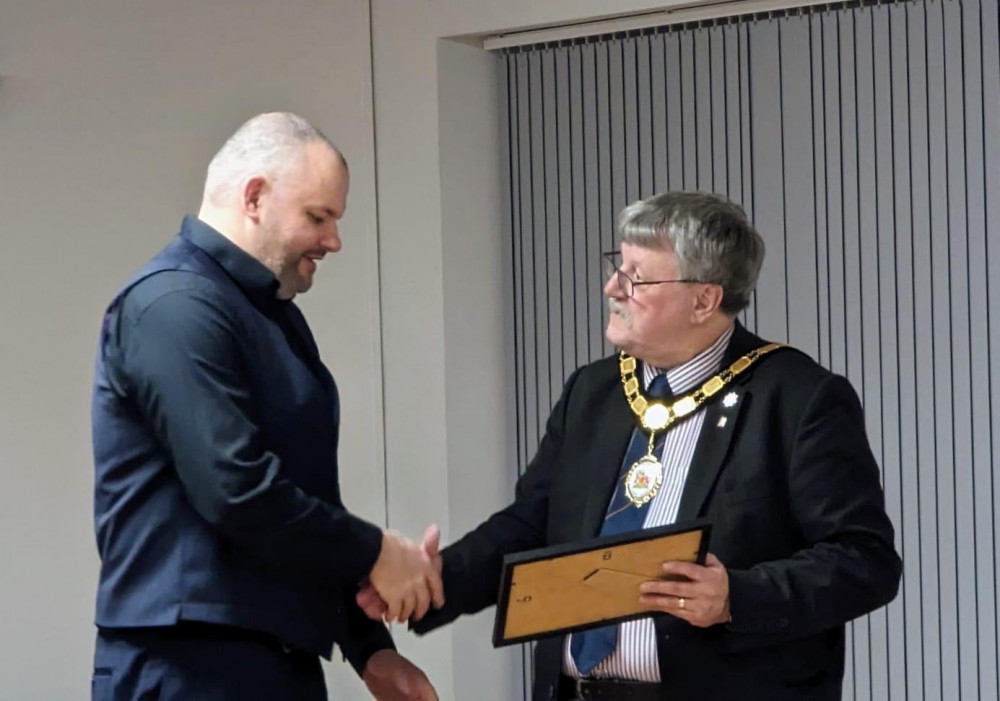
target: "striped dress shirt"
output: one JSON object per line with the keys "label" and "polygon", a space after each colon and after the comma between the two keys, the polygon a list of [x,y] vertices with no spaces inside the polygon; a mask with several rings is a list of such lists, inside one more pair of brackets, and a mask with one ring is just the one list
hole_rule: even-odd
{"label": "striped dress shirt", "polygon": [[[681,497],[705,414],[702,408],[667,432],[661,460],[664,469],[663,484],[649,505],[643,525],[644,529],[673,524],[676,519]],[[591,672],[592,678],[613,678],[653,682],[660,681],[654,624],[651,617],[619,624],[619,632],[615,651]],[[667,378],[672,392],[678,396],[693,390],[719,371],[723,356],[734,329],[732,325],[709,348],[689,361],[667,372]],[[563,653],[563,672],[572,677],[579,677],[570,650],[571,636],[567,636]],[[643,384],[647,389],[660,370],[643,363]]]}

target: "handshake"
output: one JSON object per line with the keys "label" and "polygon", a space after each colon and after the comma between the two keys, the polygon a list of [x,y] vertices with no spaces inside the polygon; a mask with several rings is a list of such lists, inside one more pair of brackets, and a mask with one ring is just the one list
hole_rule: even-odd
{"label": "handshake", "polygon": [[444,605],[444,593],[441,575],[442,563],[439,553],[440,533],[436,525],[432,525],[425,531],[422,543],[418,544],[393,531],[384,531],[381,551],[367,579],[362,585],[356,597],[357,603],[369,618],[403,622],[411,619],[417,621],[424,617],[432,604],[436,610]]}

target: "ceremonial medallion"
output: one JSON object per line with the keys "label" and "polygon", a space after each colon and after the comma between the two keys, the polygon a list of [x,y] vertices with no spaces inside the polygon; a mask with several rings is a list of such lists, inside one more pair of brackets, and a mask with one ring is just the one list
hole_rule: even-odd
{"label": "ceremonial medallion", "polygon": [[642,415],[642,425],[648,430],[658,431],[663,429],[668,425],[670,416],[668,408],[663,403],[650,403]]}
{"label": "ceremonial medallion", "polygon": [[625,490],[626,496],[631,503],[638,507],[643,505],[655,496],[662,483],[663,475],[662,464],[654,456],[647,454],[632,465],[625,477]]}
{"label": "ceremonial medallion", "polygon": [[[667,430],[695,413],[702,405],[763,356],[781,347],[780,344],[771,343],[754,350],[708,380],[697,390],[677,399],[668,405],[662,402],[648,399],[641,394],[639,381],[635,374],[638,366],[636,359],[620,350],[619,361],[621,381],[627,403],[642,429],[649,432],[649,445],[647,454],[632,465],[624,477],[625,495],[628,501],[636,507],[641,507],[655,497],[663,481],[663,467],[654,453],[656,432]],[[721,400],[724,408],[731,408],[738,402],[738,394],[732,390]],[[726,425],[727,417],[721,417],[717,425],[720,429]],[[624,506],[614,513],[629,507]]]}

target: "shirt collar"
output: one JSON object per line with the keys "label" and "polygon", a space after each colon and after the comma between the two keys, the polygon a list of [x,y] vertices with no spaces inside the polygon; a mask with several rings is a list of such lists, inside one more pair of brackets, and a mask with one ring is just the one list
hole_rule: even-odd
{"label": "shirt collar", "polygon": [[[710,377],[719,371],[725,351],[734,332],[735,324],[732,324],[715,340],[711,346],[688,361],[666,372],[668,382],[672,392],[676,396],[687,392],[698,386]],[[644,363],[643,368],[643,376],[644,386],[647,390],[649,385],[656,376],[664,372],[660,369]]]}
{"label": "shirt collar", "polygon": [[180,236],[201,249],[216,261],[244,291],[254,303],[267,303],[277,301],[278,281],[274,274],[259,261],[213,228],[190,214],[184,218],[180,232]]}

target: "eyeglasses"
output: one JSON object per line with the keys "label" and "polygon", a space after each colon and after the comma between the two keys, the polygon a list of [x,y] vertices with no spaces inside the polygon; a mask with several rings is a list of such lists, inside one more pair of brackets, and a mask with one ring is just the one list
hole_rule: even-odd
{"label": "eyeglasses", "polygon": [[649,285],[656,285],[670,283],[699,283],[703,281],[692,279],[677,279],[650,281],[635,281],[626,273],[620,268],[621,256],[621,251],[611,251],[601,254],[605,261],[606,273],[606,277],[610,277],[613,274],[617,275],[617,281],[620,288],[625,296],[631,298],[634,293],[635,287]]}

